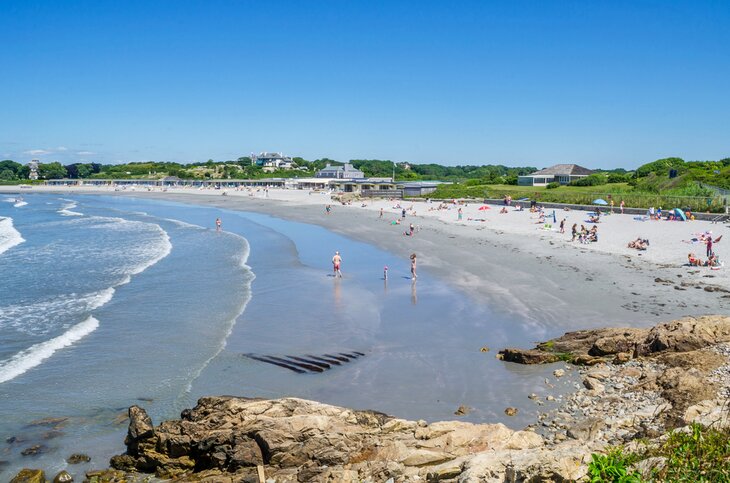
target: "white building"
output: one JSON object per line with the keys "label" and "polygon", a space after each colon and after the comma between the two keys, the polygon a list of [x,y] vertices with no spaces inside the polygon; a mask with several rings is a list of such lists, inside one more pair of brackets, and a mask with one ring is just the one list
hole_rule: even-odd
{"label": "white building", "polygon": [[29,179],[32,180],[37,180],[39,177],[38,170],[40,162],[39,160],[35,159],[30,162],[29,161],[28,166],[30,170],[29,175]]}
{"label": "white building", "polygon": [[271,152],[261,152],[259,155],[251,154],[252,164],[264,167],[264,171],[287,170],[293,169],[296,166],[291,157],[283,155],[283,153]]}

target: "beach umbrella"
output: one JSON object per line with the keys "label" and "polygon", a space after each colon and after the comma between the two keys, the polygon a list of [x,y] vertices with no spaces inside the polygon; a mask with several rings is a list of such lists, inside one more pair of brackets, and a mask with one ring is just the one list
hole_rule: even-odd
{"label": "beach umbrella", "polygon": [[673,210],[676,216],[676,217],[680,218],[684,221],[686,221],[686,216],[684,212],[679,208],[676,208]]}
{"label": "beach umbrella", "polygon": [[479,211],[489,210],[490,208],[489,206],[485,205],[484,205],[479,208]]}
{"label": "beach umbrella", "polygon": [[600,205],[608,205],[608,202],[605,200],[600,198],[593,201],[593,204]]}

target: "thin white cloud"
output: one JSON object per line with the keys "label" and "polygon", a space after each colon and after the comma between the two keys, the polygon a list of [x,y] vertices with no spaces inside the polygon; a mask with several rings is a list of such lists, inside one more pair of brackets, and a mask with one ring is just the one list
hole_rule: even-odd
{"label": "thin white cloud", "polygon": [[90,151],[81,151],[77,152],[77,155],[84,156],[90,155],[94,155],[97,153]]}
{"label": "thin white cloud", "polygon": [[62,151],[60,152],[68,151],[68,148],[64,146],[60,146],[55,149],[58,151]]}
{"label": "thin white cloud", "polygon": [[39,156],[49,154],[53,153],[52,152],[52,151],[41,149],[32,149],[34,150],[29,150],[24,152],[24,154],[28,154],[34,156]]}

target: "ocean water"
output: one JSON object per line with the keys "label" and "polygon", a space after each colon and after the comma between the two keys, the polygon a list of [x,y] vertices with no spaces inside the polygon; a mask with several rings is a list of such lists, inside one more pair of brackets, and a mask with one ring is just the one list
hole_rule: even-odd
{"label": "ocean water", "polygon": [[[255,214],[126,197],[26,195],[22,205],[11,196],[0,203],[0,479],[5,479],[21,467],[42,467],[52,474],[62,468],[78,475],[90,467],[105,467],[110,456],[123,451],[126,408],[134,403],[145,407],[155,422],[176,416],[203,395],[228,394],[255,397],[297,396],[356,408],[373,409],[409,419],[455,419],[454,412],[461,404],[474,408],[464,421],[503,422],[517,428],[533,422],[537,407],[525,396],[546,391],[543,379],[554,369],[501,363],[493,357],[500,347],[533,343],[529,324],[462,294],[421,270],[416,282],[409,280],[409,261],[315,226]],[[344,279],[333,278],[330,259],[336,249],[342,253]],[[76,451],[91,455],[90,465],[67,466],[64,459]],[[516,418],[509,418],[502,412],[507,405],[521,409]],[[39,455],[21,456],[22,450],[40,444]],[[220,216],[224,229],[216,231],[214,222]],[[304,360],[311,371],[290,363]],[[383,280],[383,267],[388,266],[388,280]]]}

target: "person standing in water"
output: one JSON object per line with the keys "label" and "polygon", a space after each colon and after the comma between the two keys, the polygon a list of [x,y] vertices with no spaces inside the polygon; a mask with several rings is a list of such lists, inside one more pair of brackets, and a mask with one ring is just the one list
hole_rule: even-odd
{"label": "person standing in water", "polygon": [[222,222],[220,218],[216,218],[215,225],[216,223],[216,231],[220,231],[222,227]]}
{"label": "person standing in water", "polygon": [[412,253],[410,257],[411,263],[410,271],[411,269],[412,280],[415,280],[417,277],[416,271],[417,267],[417,257],[415,253]]}
{"label": "person standing in water", "polygon": [[336,252],[332,259],[334,276],[337,277],[342,278],[342,274],[340,269],[342,261],[342,259],[339,253],[339,251],[336,251]]}

